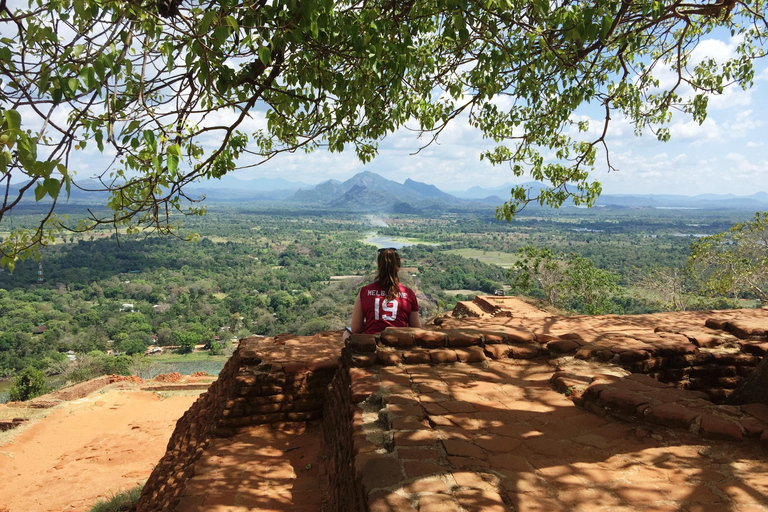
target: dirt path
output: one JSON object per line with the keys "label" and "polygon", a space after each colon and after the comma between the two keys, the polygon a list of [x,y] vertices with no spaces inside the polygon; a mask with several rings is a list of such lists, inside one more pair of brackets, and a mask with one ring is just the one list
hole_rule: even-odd
{"label": "dirt path", "polygon": [[105,390],[81,399],[59,405],[44,418],[36,421],[6,444],[0,444],[0,511],[19,512],[80,512],[89,510],[96,500],[133,487],[145,480],[164,452],[177,420],[191,405],[197,397],[194,391],[164,398],[159,393],[144,391]]}

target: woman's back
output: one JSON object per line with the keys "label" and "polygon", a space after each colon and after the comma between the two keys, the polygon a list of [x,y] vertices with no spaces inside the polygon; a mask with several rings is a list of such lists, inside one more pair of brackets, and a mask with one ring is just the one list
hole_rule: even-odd
{"label": "woman's back", "polygon": [[364,333],[377,333],[388,327],[408,327],[411,311],[418,311],[418,303],[413,291],[398,282],[399,291],[394,299],[388,301],[387,292],[377,281],[362,288],[360,292],[360,298],[365,324]]}

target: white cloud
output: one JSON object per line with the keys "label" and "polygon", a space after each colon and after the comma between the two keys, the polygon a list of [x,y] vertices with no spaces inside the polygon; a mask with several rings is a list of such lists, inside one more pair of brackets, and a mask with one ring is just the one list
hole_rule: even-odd
{"label": "white cloud", "polygon": [[695,146],[721,139],[720,130],[715,121],[708,117],[702,124],[692,120],[685,122],[681,122],[673,123],[670,127],[670,133],[673,138],[692,141]]}
{"label": "white cloud", "polygon": [[708,111],[728,109],[740,106],[748,106],[752,104],[752,99],[755,89],[744,90],[734,84],[724,89],[723,93],[719,95],[710,95],[708,103]]}
{"label": "white cloud", "polygon": [[738,36],[729,39],[727,42],[722,40],[710,38],[700,41],[691,52],[691,61],[692,65],[698,64],[706,59],[713,58],[720,64],[736,56],[737,47],[742,41],[744,37]]}
{"label": "white cloud", "polygon": [[723,125],[723,134],[730,138],[739,139],[746,137],[752,133],[755,132],[764,125],[763,121],[754,117],[754,111],[750,109],[738,112],[733,116],[733,120]]}

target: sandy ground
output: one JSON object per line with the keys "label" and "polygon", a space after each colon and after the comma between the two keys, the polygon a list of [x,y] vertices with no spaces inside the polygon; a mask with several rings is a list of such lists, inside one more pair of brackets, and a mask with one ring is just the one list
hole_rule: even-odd
{"label": "sandy ground", "polygon": [[[116,390],[107,388],[81,399],[64,403],[48,411],[46,417],[34,420],[18,434],[0,437],[0,512],[84,512],[89,510],[97,500],[144,482],[162,455],[178,418],[192,405],[200,392],[195,391],[162,393],[134,390]],[[25,409],[20,409],[18,416],[24,416]]]}

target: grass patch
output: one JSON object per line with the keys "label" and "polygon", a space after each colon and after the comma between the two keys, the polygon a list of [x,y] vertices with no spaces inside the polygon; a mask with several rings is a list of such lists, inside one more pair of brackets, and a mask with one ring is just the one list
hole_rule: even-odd
{"label": "grass patch", "polygon": [[132,489],[121,491],[106,499],[101,499],[91,508],[89,512],[126,512],[133,511],[140,497],[143,484]]}
{"label": "grass patch", "polygon": [[38,420],[46,417],[57,407],[40,409],[36,408],[18,407],[9,407],[0,405],[0,420],[11,420],[18,417],[29,419],[29,421],[23,423],[17,427],[0,433],[0,446],[11,444],[17,436],[25,431]]}
{"label": "grass patch", "polygon": [[474,258],[484,263],[497,265],[506,268],[510,267],[520,258],[514,253],[510,253],[498,251],[490,251],[468,248],[463,249],[455,249],[444,251],[448,253],[459,255],[466,258]]}
{"label": "grass patch", "polygon": [[189,353],[186,354],[166,353],[156,355],[148,356],[152,362],[163,363],[185,362],[196,361],[225,361],[229,359],[229,356],[224,355],[216,356],[210,356],[208,350]]}
{"label": "grass patch", "polygon": [[479,295],[483,296],[489,293],[478,290],[459,289],[455,290],[442,290],[447,295],[455,296],[460,294],[463,295]]}
{"label": "grass patch", "polygon": [[437,246],[441,245],[439,243],[423,240],[425,239],[397,236],[381,236],[368,234],[363,238],[359,238],[358,241],[367,245],[372,245],[378,247],[387,247],[387,244],[423,245]]}

